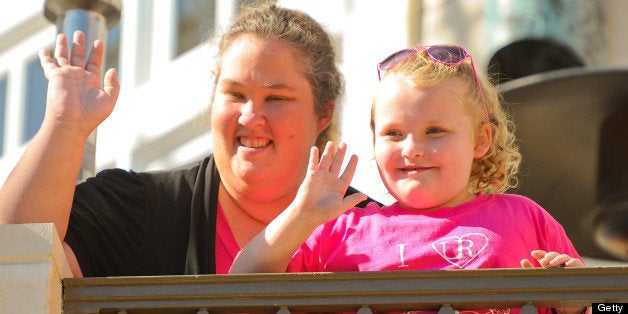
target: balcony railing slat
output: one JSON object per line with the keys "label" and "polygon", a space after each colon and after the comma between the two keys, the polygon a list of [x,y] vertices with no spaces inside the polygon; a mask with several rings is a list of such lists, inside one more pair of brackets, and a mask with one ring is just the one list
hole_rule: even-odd
{"label": "balcony railing slat", "polygon": [[545,269],[495,269],[448,271],[419,271],[335,273],[259,274],[228,275],[129,277],[87,278],[69,278],[64,280],[64,309],[66,313],[115,313],[122,308],[129,313],[197,313],[201,308],[211,312],[222,311],[241,312],[262,311],[277,312],[283,307],[291,312],[308,311],[358,311],[363,305],[374,311],[393,310],[438,310],[446,304],[457,310],[487,308],[519,308],[527,304],[540,308],[589,305],[593,302],[628,302],[628,267],[600,267]]}

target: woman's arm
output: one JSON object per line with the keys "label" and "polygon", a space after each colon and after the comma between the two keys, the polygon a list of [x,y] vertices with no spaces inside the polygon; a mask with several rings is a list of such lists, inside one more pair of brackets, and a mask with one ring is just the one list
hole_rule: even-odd
{"label": "woman's arm", "polygon": [[68,38],[62,34],[57,37],[54,60],[45,49],[39,52],[40,61],[45,75],[49,81],[45,116],[39,131],[29,143],[22,156],[0,189],[0,224],[50,222],[54,223],[61,239],[65,236],[76,183],[82,160],[86,140],[89,135],[113,110],[119,91],[119,85],[114,68],[106,72],[104,79],[104,85],[101,89],[101,67],[104,49],[102,41],[96,41],[88,59],[84,59],[85,51],[84,34],[78,30],[74,35],[70,54],[68,54]]}

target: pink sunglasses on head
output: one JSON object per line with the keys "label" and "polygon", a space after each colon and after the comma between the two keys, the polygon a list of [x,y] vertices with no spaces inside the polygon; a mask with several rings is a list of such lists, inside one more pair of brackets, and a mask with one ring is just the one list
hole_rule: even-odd
{"label": "pink sunglasses on head", "polygon": [[461,46],[450,44],[441,44],[443,45],[421,46],[417,46],[404,49],[396,52],[389,56],[378,64],[378,77],[381,81],[381,76],[388,70],[392,68],[402,61],[414,55],[425,48],[428,56],[435,61],[450,66],[455,66],[460,64],[467,58],[469,58],[471,65],[482,101],[486,117],[490,121],[486,102],[478,75],[471,55]]}

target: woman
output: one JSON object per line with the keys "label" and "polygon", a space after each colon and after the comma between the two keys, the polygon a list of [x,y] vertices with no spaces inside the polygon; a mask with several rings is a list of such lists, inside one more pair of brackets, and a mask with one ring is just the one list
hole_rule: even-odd
{"label": "woman", "polygon": [[65,35],[58,36],[54,59],[45,51],[40,51],[40,60],[49,83],[46,114],[42,125],[0,191],[0,223],[55,222],[74,276],[164,275],[170,274],[226,273],[240,248],[244,246],[292,201],[305,174],[310,147],[335,139],[339,109],[336,103],[343,89],[342,78],[335,65],[334,53],[328,36],[318,23],[305,14],[265,4],[243,9],[220,42],[211,113],[214,154],[195,164],[168,171],[141,173],[116,169],[103,171],[83,184],[75,185],[87,136],[111,113],[119,92],[115,69],[107,71],[100,89],[100,68],[103,52],[102,42],[97,41],[86,63],[83,59],[85,53],[84,34],[76,32],[69,57]]}

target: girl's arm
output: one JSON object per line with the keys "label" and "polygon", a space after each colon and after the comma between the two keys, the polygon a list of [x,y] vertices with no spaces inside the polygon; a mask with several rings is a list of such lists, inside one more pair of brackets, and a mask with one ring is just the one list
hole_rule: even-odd
{"label": "girl's arm", "polygon": [[319,162],[317,147],[312,147],[310,154],[310,160],[306,177],[299,189],[294,201],[239,253],[229,273],[256,273],[285,272],[291,258],[294,253],[310,235],[316,227],[335,218],[345,211],[366,199],[366,195],[358,193],[343,197],[352,179],[357,163],[357,156],[352,155],[344,171],[340,172],[347,146],[342,142],[334,155],[334,143],[328,142]]}

